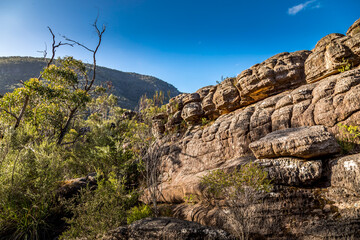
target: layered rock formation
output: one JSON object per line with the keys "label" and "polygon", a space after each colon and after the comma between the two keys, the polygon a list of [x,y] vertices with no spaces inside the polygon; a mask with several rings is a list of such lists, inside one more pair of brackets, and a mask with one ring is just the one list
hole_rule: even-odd
{"label": "layered rock formation", "polygon": [[[215,86],[205,87],[192,94],[183,94],[171,99],[167,107],[167,121],[162,129],[158,128],[157,151],[161,152],[160,163],[162,197],[158,200],[178,205],[177,215],[189,220],[194,220],[204,224],[221,226],[228,231],[235,231],[226,223],[220,223],[221,215],[216,209],[210,209],[201,203],[194,205],[183,205],[184,197],[191,194],[201,199],[202,189],[199,183],[201,177],[218,168],[233,168],[250,161],[256,161],[266,169],[274,181],[275,187],[262,204],[255,204],[255,217],[258,222],[249,230],[265,238],[282,239],[315,239],[353,237],[360,236],[359,170],[360,164],[359,155],[343,156],[334,136],[339,137],[338,123],[360,125],[360,33],[358,20],[349,29],[346,36],[339,34],[331,34],[321,39],[313,50],[279,54],[244,71],[235,78],[230,78]],[[341,68],[346,64],[349,68]]]}

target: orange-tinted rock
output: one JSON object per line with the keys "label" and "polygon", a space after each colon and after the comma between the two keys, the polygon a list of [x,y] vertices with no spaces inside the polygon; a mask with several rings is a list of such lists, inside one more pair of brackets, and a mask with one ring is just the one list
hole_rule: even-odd
{"label": "orange-tinted rock", "polygon": [[198,102],[191,102],[187,104],[186,104],[182,110],[181,117],[187,122],[195,122],[200,120],[204,113],[202,109],[201,104]]}
{"label": "orange-tinted rock", "polygon": [[346,33],[347,36],[353,36],[360,33],[360,19],[359,19],[355,21],[352,26],[350,26]]}
{"label": "orange-tinted rock", "polygon": [[235,86],[235,78],[230,78],[226,79],[218,85],[217,86],[216,90],[213,96],[213,101],[216,107],[220,112],[225,113],[229,112],[240,107],[240,96],[238,90]]}
{"label": "orange-tinted rock", "polygon": [[333,135],[328,132],[324,126],[313,126],[309,127],[289,128],[273,132],[258,140],[259,141],[252,142],[249,146],[257,159],[267,158],[288,157],[311,158],[329,155],[339,153],[341,149]]}
{"label": "orange-tinted rock", "polygon": [[311,52],[309,51],[299,51],[291,53],[286,52],[278,54],[266,60],[260,64],[255,65],[239,74],[237,77],[237,81],[236,85],[239,90],[241,98],[241,105],[245,106],[286,90],[292,89],[301,85],[305,84],[304,65],[305,60]]}
{"label": "orange-tinted rock", "polygon": [[312,52],[308,58],[305,63],[305,68],[306,80],[309,84],[320,80],[331,75],[336,74],[346,69],[346,67],[353,68],[360,64],[360,35],[356,34],[359,29],[359,20],[350,27],[348,31],[347,36],[340,34],[333,33],[326,36],[321,39],[316,45]]}

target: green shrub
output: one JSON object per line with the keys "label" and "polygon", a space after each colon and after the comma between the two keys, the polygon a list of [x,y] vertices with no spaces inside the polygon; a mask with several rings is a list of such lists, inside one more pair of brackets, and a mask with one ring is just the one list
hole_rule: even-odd
{"label": "green shrub", "polygon": [[128,211],[127,224],[130,224],[138,220],[149,217],[153,215],[153,212],[151,208],[147,205],[144,205],[140,206],[136,206],[132,208]]}
{"label": "green shrub", "polygon": [[[271,181],[268,177],[267,173],[258,165],[251,162],[242,166],[238,169],[228,172],[222,169],[213,171],[201,179],[201,184],[204,189],[203,193],[205,201],[212,205],[217,205],[219,209],[223,211],[223,215],[234,230],[236,235],[240,239],[247,239],[249,236],[249,227],[254,223],[254,210],[251,205],[259,202],[265,197],[272,187]],[[219,205],[219,200],[223,200],[224,204]]]}
{"label": "green shrub", "polygon": [[358,144],[360,144],[360,131],[359,126],[348,125],[339,123],[338,125],[340,129],[340,133],[341,135],[340,139],[337,139],[338,142],[342,149],[343,153],[351,153]]}
{"label": "green shrub", "polygon": [[83,189],[79,195],[68,201],[63,202],[69,212],[71,212],[73,216],[69,218],[66,218],[66,223],[70,226],[62,235],[60,239],[70,239],[81,238],[94,239],[99,234],[103,234],[110,230],[125,224],[127,219],[127,210],[137,203],[138,194],[132,191],[127,191],[125,185],[117,178],[115,173],[111,173],[109,176],[105,176],[100,180],[98,180],[98,186],[96,190],[87,189]]}
{"label": "green shrub", "polygon": [[349,61],[347,58],[346,61],[343,57],[342,61],[343,60],[341,64],[342,64],[338,69],[339,72],[342,72],[349,71],[353,66]]}
{"label": "green shrub", "polygon": [[47,238],[52,234],[50,217],[55,214],[55,192],[58,187],[58,181],[62,179],[61,175],[63,166],[61,160],[62,154],[54,143],[45,140],[39,143],[34,142],[31,137],[31,133],[24,129],[20,128],[15,131],[9,131],[1,141],[8,141],[8,149],[2,156],[2,164],[0,164],[0,235],[6,239],[42,239]]}

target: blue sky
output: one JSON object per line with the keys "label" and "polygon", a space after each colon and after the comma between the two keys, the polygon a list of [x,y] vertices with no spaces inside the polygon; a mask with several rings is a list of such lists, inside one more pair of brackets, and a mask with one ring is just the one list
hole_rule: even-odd
{"label": "blue sky", "polygon": [[[96,44],[96,35],[91,25],[99,12],[99,23],[106,25],[107,29],[97,59],[99,65],[124,71],[151,75],[167,81],[183,92],[193,92],[204,86],[215,84],[222,77],[235,76],[244,70],[280,52],[312,49],[320,38],[328,34],[336,32],[344,34],[350,25],[360,17],[360,0],[277,0],[231,0],[118,0],[64,0],[60,1],[48,0],[0,0],[0,56],[42,56],[38,51],[44,50],[46,41],[49,50],[51,42],[51,37],[47,29],[49,25],[60,40],[60,35],[65,35],[90,47]],[[86,62],[92,62],[89,53],[79,48],[64,47],[57,52],[59,56],[71,55]]]}

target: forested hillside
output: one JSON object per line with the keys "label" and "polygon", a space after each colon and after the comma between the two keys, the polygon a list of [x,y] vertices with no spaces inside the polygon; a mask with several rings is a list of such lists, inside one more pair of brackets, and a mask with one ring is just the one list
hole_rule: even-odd
{"label": "forested hillside", "polygon": [[[157,78],[151,76],[134,73],[124,72],[103,67],[97,67],[97,78],[95,83],[98,84],[105,83],[110,81],[113,86],[113,94],[118,97],[118,102],[120,107],[130,109],[134,109],[137,105],[141,96],[145,94],[148,96],[153,96],[156,91],[161,91],[165,93],[166,96],[169,91],[171,97],[178,95],[179,91],[173,86]],[[2,95],[7,92],[12,91],[15,87],[20,86],[20,80],[25,81],[32,77],[37,77],[46,64],[45,60],[41,58],[25,57],[0,57],[0,94]]]}

